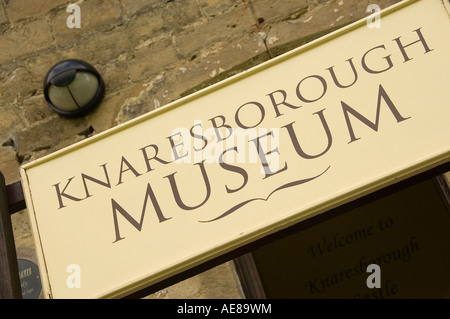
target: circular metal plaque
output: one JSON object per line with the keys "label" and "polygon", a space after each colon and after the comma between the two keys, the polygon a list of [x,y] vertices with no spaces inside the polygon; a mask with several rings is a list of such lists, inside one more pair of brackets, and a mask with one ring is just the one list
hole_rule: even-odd
{"label": "circular metal plaque", "polygon": [[23,299],[38,299],[41,292],[42,288],[41,280],[38,266],[34,263],[29,260],[23,259],[18,259],[18,263],[19,275],[21,284],[22,294]]}

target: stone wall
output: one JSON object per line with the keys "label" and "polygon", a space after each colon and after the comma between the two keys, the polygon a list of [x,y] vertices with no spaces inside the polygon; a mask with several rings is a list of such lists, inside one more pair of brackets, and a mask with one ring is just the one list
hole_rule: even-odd
{"label": "stone wall", "polygon": [[[399,0],[86,0],[77,1],[55,0],[0,0],[0,168],[9,184],[19,180],[19,166],[134,118],[206,86],[244,70],[368,15],[366,11],[369,4],[377,4],[383,9]],[[68,119],[55,114],[45,103],[43,92],[43,81],[47,72],[55,63],[68,58],[79,58],[92,64],[100,72],[106,83],[106,95],[99,108],[82,118]],[[233,266],[230,262],[154,294],[149,298],[239,298],[243,297]],[[12,216],[18,254],[29,255],[34,248],[26,210]],[[81,28],[68,28],[66,23],[69,13],[65,11],[70,3],[77,3],[81,9]]]}

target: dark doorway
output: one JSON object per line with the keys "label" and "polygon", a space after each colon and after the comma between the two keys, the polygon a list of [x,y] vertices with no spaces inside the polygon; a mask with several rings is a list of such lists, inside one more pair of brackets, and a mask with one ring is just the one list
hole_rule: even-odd
{"label": "dark doorway", "polygon": [[[238,261],[238,268],[247,272],[251,277],[241,276],[245,290],[249,298],[444,298],[450,298],[450,214],[448,199],[445,195],[445,182],[439,177],[420,182],[354,208],[349,209],[344,213],[258,248]],[[366,271],[369,264],[378,264],[379,269],[381,288],[368,288],[367,280],[378,274]]]}

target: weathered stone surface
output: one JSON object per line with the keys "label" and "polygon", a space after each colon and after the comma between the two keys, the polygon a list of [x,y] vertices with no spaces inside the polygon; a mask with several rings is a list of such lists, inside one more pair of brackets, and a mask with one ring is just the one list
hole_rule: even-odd
{"label": "weathered stone surface", "polygon": [[48,120],[48,119],[54,117],[58,117],[51,109],[46,102],[43,93],[38,95],[32,96],[24,100],[22,104],[22,112],[24,119],[26,123],[37,123]]}
{"label": "weathered stone surface", "polygon": [[42,1],[30,0],[12,0],[6,2],[6,11],[9,17],[14,24],[22,20],[30,18],[37,18],[41,17],[53,9],[58,8],[62,6],[68,2],[65,0]]}
{"label": "weathered stone surface", "polygon": [[126,34],[126,45],[128,52],[132,53],[135,47],[138,47],[150,39],[156,37],[160,37],[163,32],[163,28],[165,24],[164,20],[160,12],[156,11],[152,11],[148,12],[145,12],[138,16],[132,18],[126,23],[124,25],[123,33]]}
{"label": "weathered stone surface", "polygon": [[26,248],[30,249],[34,249],[34,240],[32,234],[31,225],[29,221],[29,217],[26,210],[13,214],[11,217],[16,248],[18,250]]}
{"label": "weathered stone surface", "polygon": [[201,13],[196,0],[185,0],[183,1],[168,1],[165,7],[160,9],[164,22],[164,30],[177,32],[183,28],[187,25],[193,24],[201,18]]}
{"label": "weathered stone surface", "polygon": [[[347,1],[341,0],[339,1],[334,1],[324,4],[317,3],[311,9],[294,19],[287,19],[272,23],[267,36],[267,44],[268,48],[273,55],[277,55],[293,48],[299,46],[334,30],[365,17],[369,15],[366,11],[369,4],[373,2],[369,0],[359,1]],[[383,9],[399,1],[397,0],[383,0],[376,3]],[[291,45],[285,45],[291,43]]]}
{"label": "weathered stone surface", "polygon": [[165,1],[161,0],[149,0],[145,1],[127,0],[120,0],[126,17],[131,18],[138,14],[141,14],[155,8],[162,7],[165,5]]}
{"label": "weathered stone surface", "polygon": [[25,61],[21,61],[19,66],[24,68],[28,71],[29,75],[28,84],[26,85],[31,85],[34,90],[36,90],[35,95],[39,94],[43,94],[43,86],[45,77],[47,73],[55,64],[64,59],[73,58],[70,53],[65,50],[47,50],[39,54],[28,57]]}
{"label": "weathered stone surface", "polygon": [[203,0],[198,0],[199,5],[200,9],[204,16],[211,18],[212,18],[225,12],[230,10],[234,7],[237,6],[242,3],[242,0],[219,0],[215,1]]}
{"label": "weathered stone surface", "polygon": [[110,30],[123,22],[123,16],[120,4],[118,0],[100,0],[98,1],[86,1],[79,4],[80,8],[81,28],[69,28],[67,25],[67,19],[71,13],[66,12],[66,8],[65,6],[53,11],[49,16],[49,21],[56,44],[61,45],[65,45],[71,42],[78,41],[86,37],[95,32]]}
{"label": "weathered stone surface", "polygon": [[223,264],[202,273],[196,276],[185,280],[175,285],[170,286],[156,293],[150,295],[145,299],[224,299],[240,299],[244,297],[232,262],[228,262]]}
{"label": "weathered stone surface", "polygon": [[0,126],[0,143],[4,143],[4,142],[9,140],[13,135],[15,131],[22,129],[24,125],[20,112],[20,110],[17,105],[11,103],[3,104],[3,102],[0,106],[1,107]]}
{"label": "weathered stone surface", "polygon": [[[176,79],[166,81],[168,82],[164,87],[168,92],[167,96],[174,99],[181,95],[184,96],[231,76],[246,70],[270,58],[266,51],[262,40],[258,33],[252,33],[241,38],[237,38],[229,42],[216,42],[214,46],[203,49],[197,53],[192,61],[185,61],[176,67],[178,72],[173,72],[167,77],[172,77]],[[191,87],[186,90],[186,85],[182,85],[188,81],[191,83]],[[166,98],[163,103],[167,103],[171,101]]]}
{"label": "weathered stone surface", "polygon": [[201,16],[200,10],[195,0],[187,0],[185,1],[146,1],[137,2],[123,1],[124,12],[129,13],[128,18],[124,18],[126,27],[125,32],[128,32],[129,42],[134,45],[128,48],[133,48],[140,45],[149,39],[155,37],[160,37],[162,33],[168,34],[176,32],[188,25],[195,23]]}
{"label": "weathered stone surface", "polygon": [[219,41],[229,41],[230,39],[242,37],[245,33],[257,32],[254,18],[249,7],[242,4],[223,14],[208,20],[200,20],[198,24],[186,28],[185,31],[175,36],[175,42],[181,55],[185,58],[191,58],[196,52],[209,46],[213,43]]}
{"label": "weathered stone surface", "polygon": [[308,7],[308,2],[305,0],[253,0],[254,11],[257,19],[259,19],[260,23],[271,23],[275,21],[293,20],[298,18],[307,11]]}
{"label": "weathered stone surface", "polygon": [[147,78],[151,76],[159,73],[170,65],[176,63],[178,59],[177,53],[170,37],[163,37],[163,38],[154,40],[147,43],[143,43],[134,50],[133,57],[133,63],[130,63],[128,67],[129,74],[131,81],[136,81]]}
{"label": "weathered stone surface", "polygon": [[[146,86],[142,83],[136,83],[117,91],[113,92],[105,98],[101,105],[88,115],[87,114],[87,119],[94,129],[94,133],[99,133],[142,114],[143,113],[135,114],[131,114],[133,109],[133,105],[140,105],[145,94],[146,90]],[[150,104],[147,109],[140,111],[143,112],[147,112],[154,108]]]}
{"label": "weathered stone surface", "polygon": [[76,142],[84,138],[83,132],[89,127],[89,125],[84,118],[70,119],[62,118],[58,116],[44,122],[40,125],[30,127],[20,132],[19,131],[15,137],[16,149],[19,158],[23,158],[24,161],[28,161],[33,153],[38,152],[42,152],[41,155],[50,153]]}
{"label": "weathered stone surface", "polygon": [[3,90],[0,94],[0,102],[5,103],[12,102],[17,105],[26,98],[31,96],[35,94],[36,88],[32,85],[31,80],[31,75],[28,69],[24,66],[20,66],[14,69],[13,69],[8,72],[3,73],[4,77],[0,81]]}
{"label": "weathered stone surface", "polygon": [[0,60],[0,65],[20,59],[31,55],[35,55],[38,51],[49,47],[53,42],[53,38],[51,34],[50,29],[45,19],[41,19],[39,20],[31,21],[28,23],[7,31],[0,36]]}
{"label": "weathered stone surface", "polygon": [[68,49],[69,56],[90,62],[95,67],[96,64],[103,64],[116,59],[122,54],[123,54],[129,50],[128,41],[121,33],[111,32],[99,32],[95,33]]}
{"label": "weathered stone surface", "polygon": [[0,172],[4,175],[6,184],[11,184],[20,180],[19,171],[19,164],[16,155],[15,150],[10,146],[0,146]]}
{"label": "weathered stone surface", "polygon": [[126,54],[124,54],[123,57],[119,56],[116,60],[112,60],[108,61],[103,64],[99,64],[95,66],[97,70],[101,75],[104,81],[107,94],[113,94],[117,90],[128,85],[130,82],[128,68],[128,64],[125,58]]}
{"label": "weathered stone surface", "polygon": [[3,6],[4,5],[0,3],[0,34],[4,31],[8,29],[10,26],[9,20],[6,16]]}

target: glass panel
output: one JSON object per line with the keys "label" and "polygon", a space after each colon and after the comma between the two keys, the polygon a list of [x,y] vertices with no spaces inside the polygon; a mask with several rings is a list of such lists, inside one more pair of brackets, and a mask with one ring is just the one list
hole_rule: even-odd
{"label": "glass panel", "polygon": [[62,110],[67,111],[71,111],[76,110],[78,109],[77,105],[74,101],[67,87],[56,87],[52,85],[50,85],[48,90],[48,94],[50,99],[54,106]]}
{"label": "glass panel", "polygon": [[90,73],[86,72],[78,72],[73,82],[69,86],[71,92],[79,106],[82,107],[88,104],[94,97],[97,91],[99,85],[98,80],[96,76]]}
{"label": "glass panel", "polygon": [[[255,250],[253,256],[268,298],[450,298],[450,214],[448,204],[434,180],[428,180],[397,192],[350,211],[344,214]],[[367,267],[370,263],[380,265],[380,276],[381,288],[368,288],[366,281],[374,279],[375,273],[367,272]]]}

